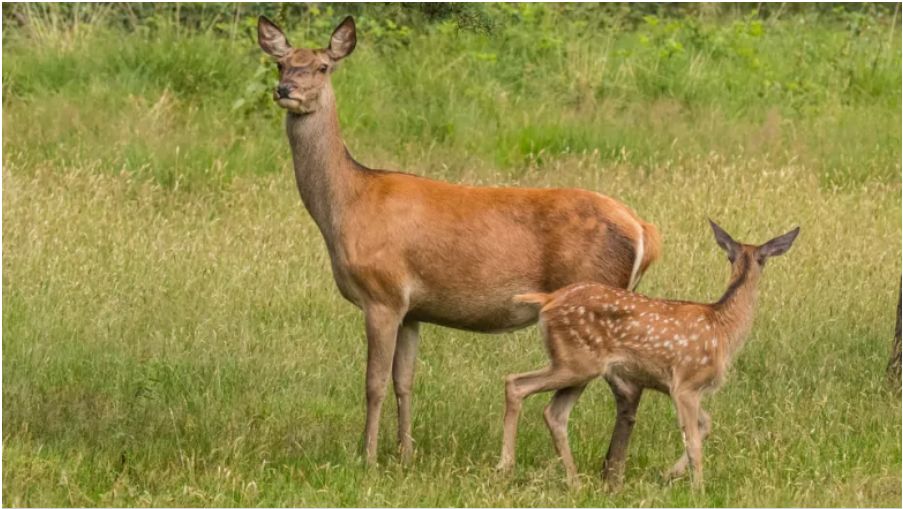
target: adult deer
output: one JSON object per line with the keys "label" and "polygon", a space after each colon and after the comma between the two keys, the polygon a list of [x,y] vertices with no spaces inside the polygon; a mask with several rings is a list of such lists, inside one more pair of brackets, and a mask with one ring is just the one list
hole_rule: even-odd
{"label": "adult deer", "polygon": [[711,430],[711,418],[700,407],[701,396],[719,388],[734,357],[745,341],[752,324],[758,284],[767,259],[788,251],[799,232],[797,228],[760,246],[740,244],[712,221],[716,242],[727,254],[733,268],[730,284],[720,300],[712,304],[649,298],[620,289],[592,283],[571,285],[550,294],[540,293],[514,296],[515,301],[531,303],[541,308],[540,318],[551,363],[547,369],[507,377],[506,386],[506,410],[502,453],[499,468],[506,469],[513,467],[517,421],[523,399],[538,392],[556,390],[545,412],[546,421],[570,481],[576,483],[576,469],[567,439],[567,424],[570,412],[586,385],[595,378],[604,377],[614,393],[617,406],[616,423],[603,470],[606,479],[618,484],[623,473],[627,447],[642,392],[647,388],[667,393],[673,399],[684,438],[685,452],[668,473],[668,477],[678,477],[691,465],[694,488],[702,487],[702,442]]}
{"label": "adult deer", "polygon": [[532,306],[512,302],[512,295],[526,292],[551,291],[577,281],[597,281],[620,287],[633,287],[651,262],[658,257],[660,242],[656,227],[640,220],[633,211],[612,198],[584,190],[490,188],[455,185],[407,174],[365,168],[351,157],[340,136],[336,103],[330,77],[339,61],[350,54],[357,44],[354,19],[346,17],[334,31],[327,49],[292,48],[282,31],[265,17],[259,17],[258,36],[260,47],[276,60],[281,77],[273,98],[286,111],[286,125],[300,197],[323,235],[330,257],[334,278],[341,294],[364,311],[367,343],[365,455],[369,464],[376,461],[379,416],[391,370],[398,407],[398,437],[402,458],[408,459],[412,451],[411,424],[411,395],[420,321],[481,332],[500,332],[524,327],[536,321],[538,311]]}

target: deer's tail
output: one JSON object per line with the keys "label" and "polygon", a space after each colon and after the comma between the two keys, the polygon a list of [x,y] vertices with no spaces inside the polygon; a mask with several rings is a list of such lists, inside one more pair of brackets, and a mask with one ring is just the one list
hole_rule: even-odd
{"label": "deer's tail", "polygon": [[660,255],[661,243],[660,235],[657,227],[650,223],[640,221],[641,234],[637,241],[636,250],[635,248],[636,257],[628,286],[628,289],[634,290],[639,283],[643,275],[651,263],[658,259]]}
{"label": "deer's tail", "polygon": [[551,294],[545,293],[527,293],[513,296],[513,301],[519,303],[533,304],[542,307],[544,307],[552,298]]}
{"label": "deer's tail", "polygon": [[661,237],[658,229],[654,224],[644,222],[642,225],[644,240],[644,251],[643,258],[640,269],[640,273],[645,272],[650,264],[659,259],[661,250]]}

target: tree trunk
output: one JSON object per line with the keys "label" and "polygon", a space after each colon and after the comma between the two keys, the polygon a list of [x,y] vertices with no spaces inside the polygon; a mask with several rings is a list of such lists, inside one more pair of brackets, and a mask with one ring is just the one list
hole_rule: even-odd
{"label": "tree trunk", "polygon": [[891,357],[887,367],[887,373],[889,378],[898,382],[901,380],[901,305],[903,305],[903,288],[901,288],[898,298],[898,303],[896,319],[896,324]]}

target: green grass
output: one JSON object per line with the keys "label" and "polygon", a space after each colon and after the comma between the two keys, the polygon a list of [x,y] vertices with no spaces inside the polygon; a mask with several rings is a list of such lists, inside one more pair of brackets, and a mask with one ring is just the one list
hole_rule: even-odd
{"label": "green grass", "polygon": [[[802,233],[791,251],[767,266],[756,324],[723,390],[705,401],[715,428],[705,447],[706,492],[694,495],[684,480],[668,486],[660,477],[682,451],[674,410],[663,395],[649,393],[641,405],[623,490],[608,494],[597,478],[613,421],[613,402],[605,383],[594,383],[574,410],[570,436],[585,488],[569,492],[541,416],[545,395],[528,400],[520,428],[517,472],[508,478],[492,471],[500,447],[504,375],[543,366],[546,356],[535,328],[491,337],[425,325],[414,396],[415,464],[402,467],[394,455],[394,404],[385,404],[379,468],[365,470],[358,454],[363,418],[365,344],[360,313],[335,290],[323,241],[297,197],[279,113],[264,96],[270,75],[240,21],[235,37],[167,25],[127,34],[100,19],[77,27],[5,27],[3,53],[3,505],[286,506],[290,505],[453,506],[899,506],[901,499],[901,399],[883,380],[901,268],[900,120],[900,41],[889,15],[831,17],[807,9],[774,18],[704,14],[617,25],[584,8],[573,21],[554,8],[491,6],[497,27],[489,34],[459,31],[446,20],[389,31],[375,6],[363,12],[358,50],[335,76],[345,138],[361,162],[465,183],[586,187],[620,198],[662,229],[664,256],[643,279],[643,294],[713,301],[723,289],[729,268],[705,224],[710,215],[741,241],[761,242],[800,224]],[[338,15],[290,19],[295,41],[325,38]]]}

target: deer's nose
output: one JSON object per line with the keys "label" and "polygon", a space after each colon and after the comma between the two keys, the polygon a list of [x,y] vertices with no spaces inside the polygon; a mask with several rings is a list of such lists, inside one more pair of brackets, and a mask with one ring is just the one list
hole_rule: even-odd
{"label": "deer's nose", "polygon": [[294,88],[290,85],[281,84],[277,87],[276,91],[279,98],[288,98],[290,93]]}

